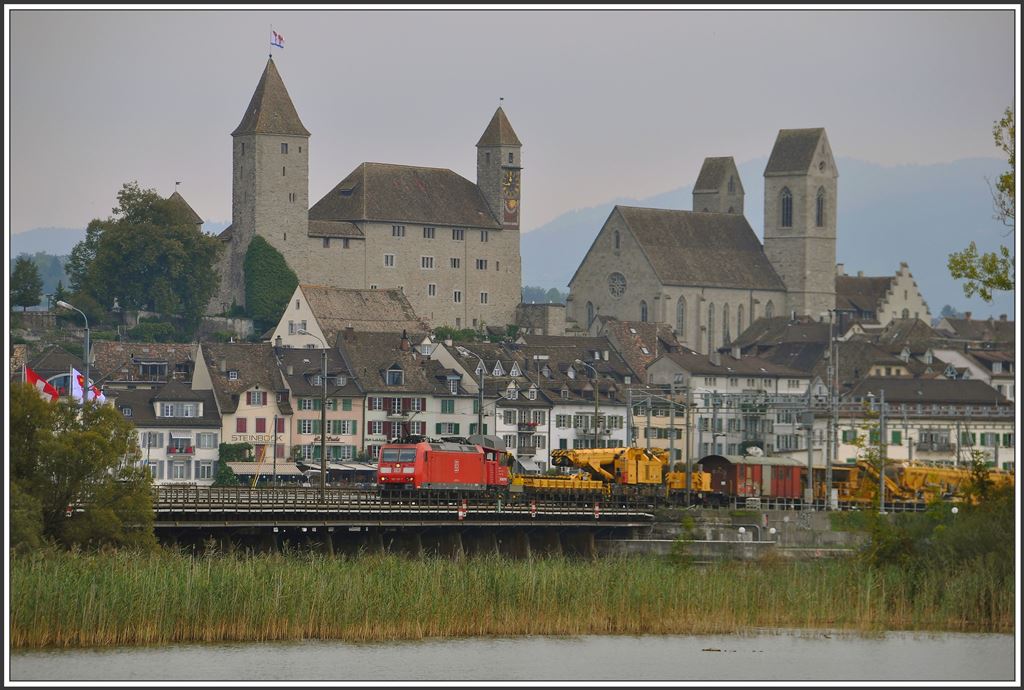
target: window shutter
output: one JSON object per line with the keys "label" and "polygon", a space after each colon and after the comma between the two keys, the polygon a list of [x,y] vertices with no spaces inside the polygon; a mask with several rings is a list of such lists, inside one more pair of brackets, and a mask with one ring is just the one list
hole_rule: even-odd
{"label": "window shutter", "polygon": [[422,411],[426,411],[427,407],[426,398],[420,398],[420,410]]}
{"label": "window shutter", "polygon": [[404,413],[409,410],[411,406],[411,398],[401,398],[401,409]]}
{"label": "window shutter", "polygon": [[372,421],[367,421],[366,424],[366,433],[368,434],[372,434]]}
{"label": "window shutter", "polygon": [[246,395],[246,404],[248,405],[252,405],[252,392],[247,390]]}
{"label": "window shutter", "polygon": [[1011,445],[1010,438],[1010,434],[1006,433],[1005,432],[1002,436],[1002,443],[1003,447],[1008,447]]}
{"label": "window shutter", "polygon": [[485,423],[483,426],[483,435],[487,435],[488,433],[488,425]]}
{"label": "window shutter", "polygon": [[452,426],[454,427],[453,434],[458,435],[460,432],[460,423],[456,423]]}
{"label": "window shutter", "polygon": [[902,445],[902,431],[892,431],[892,444],[897,445]]}
{"label": "window shutter", "polygon": [[352,401],[349,397],[342,400],[342,407],[343,411],[352,411]]}
{"label": "window shutter", "polygon": [[321,399],[317,398],[313,398],[313,410],[318,411],[322,409]]}
{"label": "window shutter", "polygon": [[435,433],[439,435],[442,433],[442,424],[440,423],[436,423],[436,428]]}
{"label": "window shutter", "polygon": [[316,434],[320,434],[321,432],[321,425],[320,420],[313,420],[313,433]]}

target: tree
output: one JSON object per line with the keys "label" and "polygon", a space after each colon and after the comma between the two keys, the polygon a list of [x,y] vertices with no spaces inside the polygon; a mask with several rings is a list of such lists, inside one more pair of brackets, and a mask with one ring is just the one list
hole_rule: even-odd
{"label": "tree", "polygon": [[261,236],[256,236],[251,240],[244,259],[246,306],[248,314],[256,323],[260,331],[274,324],[279,320],[298,284],[298,279],[295,273],[287,264],[283,256]]}
{"label": "tree", "polygon": [[137,466],[140,458],[136,429],[111,405],[90,402],[83,406],[64,400],[53,403],[42,399],[34,387],[26,384],[13,384],[10,393],[9,428],[11,450],[10,471],[12,506],[12,547],[26,547],[45,539],[67,545],[95,546],[108,545],[147,548],[155,546],[149,472]]}
{"label": "tree", "polygon": [[116,298],[122,307],[130,309],[147,309],[181,316],[187,331],[194,331],[218,285],[216,263],[222,248],[218,240],[201,232],[182,204],[160,197],[153,189],[141,189],[136,181],[124,184],[118,195],[118,205],[107,220],[93,220],[87,228],[86,239],[76,245],[67,261],[66,268],[72,289],[88,293],[108,309]]}
{"label": "tree", "polygon": [[42,284],[38,269],[33,261],[25,255],[16,260],[13,273],[11,277],[11,292],[12,304],[22,307],[24,312],[29,306],[34,306],[38,304],[41,298]]}
{"label": "tree", "polygon": [[[972,241],[965,250],[950,255],[947,266],[953,278],[966,280],[963,287],[966,296],[971,297],[976,293],[987,302],[992,302],[992,294],[994,290],[1006,291],[1013,290],[1015,285],[1014,258],[1008,246],[1000,245],[998,252],[989,252],[979,255],[976,244]],[[1013,230],[1015,223],[1015,114],[1009,106],[1003,116],[993,127],[993,134],[996,145],[1007,155],[1009,169],[1001,174],[992,192],[996,219]]]}

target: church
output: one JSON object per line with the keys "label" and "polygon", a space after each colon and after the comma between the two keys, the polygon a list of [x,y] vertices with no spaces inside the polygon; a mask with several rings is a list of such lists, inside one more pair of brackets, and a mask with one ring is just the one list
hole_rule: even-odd
{"label": "church", "polygon": [[733,157],[706,158],[693,188],[693,211],[615,206],[571,280],[566,309],[567,328],[593,332],[600,327],[598,317],[610,317],[623,321],[659,322],[671,325],[680,344],[704,354],[726,345],[758,318],[796,314],[827,320],[829,310],[835,309],[836,209],[838,172],[824,128],[780,130],[764,173],[764,240],[763,245],[743,215],[744,192]]}
{"label": "church", "polygon": [[234,304],[245,305],[244,259],[250,242],[257,234],[279,251],[303,284],[352,289],[401,288],[418,315],[437,327],[478,328],[513,324],[521,293],[520,221],[522,145],[503,110],[499,106],[477,142],[477,180],[473,182],[448,169],[370,162],[361,163],[313,205],[309,199],[310,133],[303,124],[275,64],[270,57],[240,124],[233,130],[232,223],[219,235],[226,247],[220,264],[221,288],[207,312],[224,313]]}

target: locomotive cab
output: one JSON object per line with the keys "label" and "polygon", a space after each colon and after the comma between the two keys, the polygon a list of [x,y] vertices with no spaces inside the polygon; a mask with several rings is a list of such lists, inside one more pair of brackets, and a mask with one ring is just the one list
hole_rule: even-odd
{"label": "locomotive cab", "polygon": [[482,491],[494,488],[503,488],[509,486],[508,468],[504,464],[504,452],[471,444],[460,438],[430,439],[419,437],[410,437],[387,444],[381,448],[378,464],[378,484],[383,489]]}

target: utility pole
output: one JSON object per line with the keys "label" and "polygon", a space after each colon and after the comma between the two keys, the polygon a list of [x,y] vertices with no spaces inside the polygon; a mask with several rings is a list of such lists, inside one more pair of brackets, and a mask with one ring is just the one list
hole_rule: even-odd
{"label": "utility pole", "polygon": [[686,448],[685,466],[686,474],[686,503],[688,507],[691,503],[692,476],[691,463],[691,439],[690,416],[690,409],[692,405],[692,392],[691,385],[686,385],[686,408],[685,412]]}
{"label": "utility pole", "polygon": [[807,472],[806,503],[813,506],[814,502],[813,483],[813,425],[814,417],[812,403],[812,389],[808,385],[807,394],[807,408],[804,414],[803,426],[806,434],[807,454]]}
{"label": "utility pole", "polygon": [[632,434],[633,430],[632,418],[633,414],[632,399],[632,386],[627,387],[627,400],[626,429],[626,443],[627,447],[633,447],[634,441]]}
{"label": "utility pole", "polygon": [[887,449],[886,442],[886,407],[885,402],[884,389],[880,389],[880,425],[879,429],[880,471],[880,513],[885,514],[885,469]]}
{"label": "utility pole", "polygon": [[675,395],[675,384],[674,381],[670,383],[670,397],[671,401],[670,412],[669,449],[670,449],[669,458],[669,469],[672,469],[675,458],[675,408],[676,404]]}
{"label": "utility pole", "polygon": [[646,427],[645,431],[646,443],[646,448],[649,452],[650,448],[651,417],[651,398],[648,392],[646,407]]}

